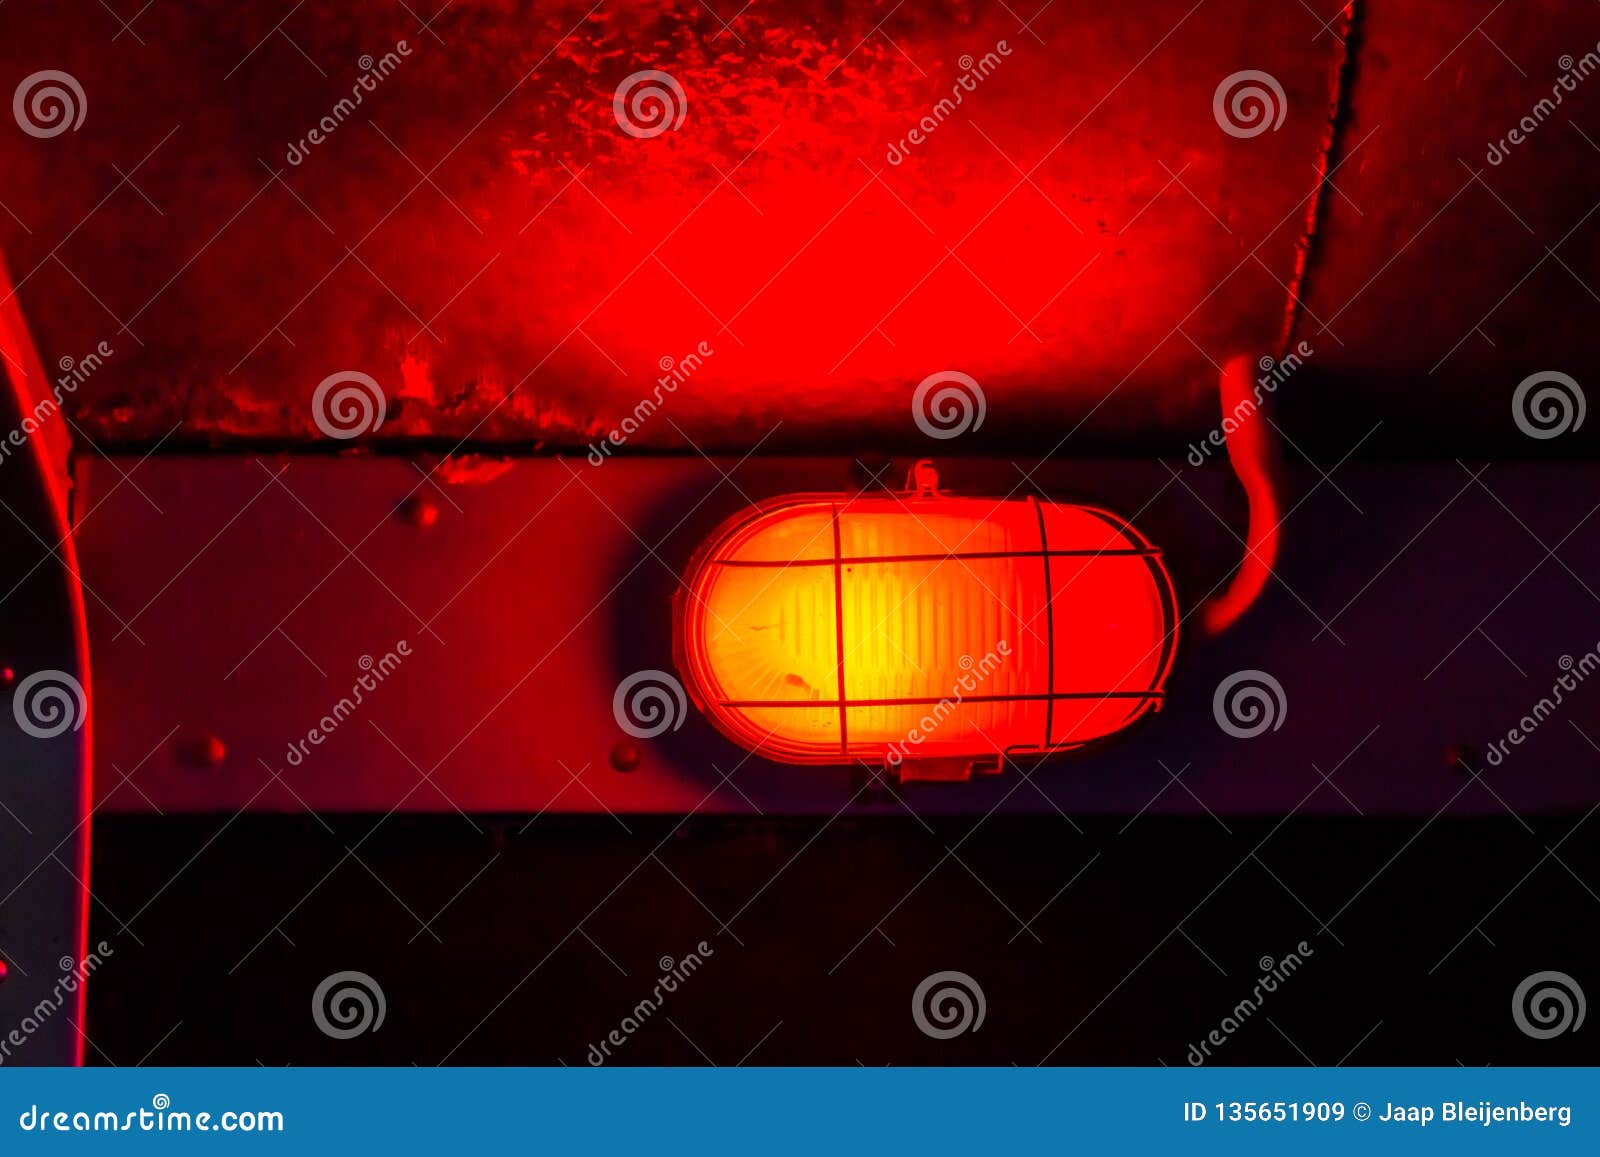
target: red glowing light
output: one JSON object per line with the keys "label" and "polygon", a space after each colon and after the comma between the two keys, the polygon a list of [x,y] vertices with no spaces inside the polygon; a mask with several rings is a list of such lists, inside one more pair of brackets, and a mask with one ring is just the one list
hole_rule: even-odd
{"label": "red glowing light", "polygon": [[994,501],[925,493],[900,496],[793,495],[745,510],[712,535],[692,565],[676,611],[678,665],[697,704],[729,739],[783,763],[822,764],[859,761],[904,768],[1066,749],[1114,733],[1159,704],[1176,646],[1175,600],[1159,551],[1120,518],[1098,509],[1026,499]]}

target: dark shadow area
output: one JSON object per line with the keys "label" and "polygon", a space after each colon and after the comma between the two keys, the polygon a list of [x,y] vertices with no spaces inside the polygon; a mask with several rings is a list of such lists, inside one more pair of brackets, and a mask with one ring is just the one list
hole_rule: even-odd
{"label": "dark shadow area", "polygon": [[[649,997],[665,965],[707,945],[702,964],[611,1053],[622,1064],[1158,1064],[1180,1065],[1214,1029],[1226,1033],[1209,1064],[1595,1064],[1600,1037],[1591,1031],[1533,1040],[1512,1019],[1513,992],[1527,976],[1546,970],[1595,975],[1594,897],[1574,875],[1593,877],[1600,855],[1576,814],[1520,819],[1095,818],[788,821],[475,817],[392,818],[366,840],[373,817],[107,818],[96,823],[94,934],[116,950],[91,987],[88,1058],[92,1064],[584,1064],[587,1052]],[[923,1035],[912,1018],[912,993],[926,976],[947,969],[968,973],[986,996],[982,1027],[945,1041]],[[347,969],[370,974],[386,996],[382,1027],[348,1040],[329,1039],[313,1022],[312,995],[324,978]],[[1256,984],[1294,952],[1300,965],[1269,993]]]}

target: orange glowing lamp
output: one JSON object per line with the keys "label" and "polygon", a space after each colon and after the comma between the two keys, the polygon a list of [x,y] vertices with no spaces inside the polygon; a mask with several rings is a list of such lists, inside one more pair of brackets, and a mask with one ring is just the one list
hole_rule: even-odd
{"label": "orange glowing lamp", "polygon": [[1160,704],[1176,648],[1175,596],[1159,552],[1125,521],[1101,509],[1029,499],[955,498],[939,492],[930,464],[919,463],[907,494],[791,495],[747,508],[716,530],[694,558],[676,600],[675,652],[687,689],[700,710],[731,740],[772,760],[798,764],[862,763],[890,768],[902,778],[945,779],[998,770],[1005,756],[1067,750],[1114,733]]}

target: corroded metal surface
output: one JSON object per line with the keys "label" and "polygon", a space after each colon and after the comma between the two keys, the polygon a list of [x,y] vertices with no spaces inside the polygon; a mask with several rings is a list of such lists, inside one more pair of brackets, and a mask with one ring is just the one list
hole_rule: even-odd
{"label": "corroded metal surface", "polygon": [[[82,86],[83,124],[58,136],[0,133],[6,184],[0,239],[22,278],[21,299],[51,360],[110,342],[116,353],[75,399],[84,433],[99,442],[324,441],[310,406],[317,383],[342,370],[369,374],[386,394],[387,418],[369,437],[582,446],[629,416],[663,371],[705,343],[714,351],[677,389],[672,418],[640,432],[633,447],[748,447],[782,420],[769,445],[910,444],[909,391],[929,373],[955,368],[982,381],[990,408],[978,442],[1056,441],[1068,432],[1136,441],[1206,426],[1217,362],[1277,341],[1319,170],[1340,59],[1340,5],[1324,3],[1329,30],[1305,6],[1234,0],[1151,0],[1139,12],[1060,2],[1032,14],[987,0],[841,5],[815,0],[736,6],[660,0],[452,4],[423,28],[405,4],[151,5],[124,29],[95,0],[14,0],[0,12],[0,77],[13,86],[48,59]],[[628,131],[613,98],[631,73],[669,73],[682,123],[655,136]],[[1243,70],[1271,75],[1265,109],[1217,112],[1218,87]],[[1271,124],[1226,131],[1219,117],[1264,115]],[[70,40],[53,34],[67,19],[97,32]]]}

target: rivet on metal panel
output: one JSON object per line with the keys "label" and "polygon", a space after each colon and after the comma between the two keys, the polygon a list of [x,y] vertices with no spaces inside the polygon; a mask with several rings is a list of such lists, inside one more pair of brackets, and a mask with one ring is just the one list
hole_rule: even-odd
{"label": "rivet on metal panel", "polygon": [[404,500],[397,509],[397,513],[404,522],[418,528],[425,529],[435,524],[440,513],[436,505],[421,496],[413,495]]}
{"label": "rivet on metal panel", "polygon": [[1471,744],[1451,744],[1445,750],[1446,765],[1452,769],[1470,776],[1475,776],[1481,763],[1479,752]]}
{"label": "rivet on metal panel", "polygon": [[212,769],[221,765],[226,757],[226,747],[221,739],[211,733],[181,740],[176,750],[177,761],[184,766],[196,769]]}

